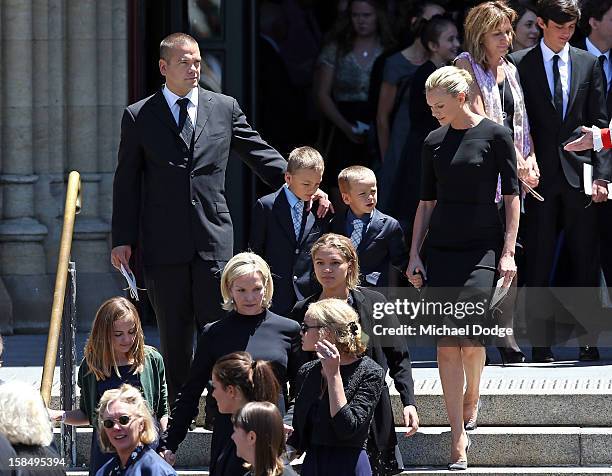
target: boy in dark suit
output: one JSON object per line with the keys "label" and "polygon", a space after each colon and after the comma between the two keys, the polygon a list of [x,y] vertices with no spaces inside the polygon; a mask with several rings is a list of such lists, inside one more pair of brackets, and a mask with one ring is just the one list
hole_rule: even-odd
{"label": "boy in dark suit", "polygon": [[313,195],[318,188],[323,176],[324,162],[319,152],[313,148],[305,146],[294,149],[290,154],[285,175],[285,184],[275,192],[259,199],[253,207],[249,245],[251,250],[263,257],[269,263],[273,276],[275,290],[271,310],[278,314],[287,316],[296,302],[315,293],[319,286],[314,277],[310,250],[315,241],[326,232],[328,220],[319,218],[313,213],[312,202]]}
{"label": "boy in dark suit", "polygon": [[409,256],[402,229],[397,220],[381,212],[376,209],[377,197],[377,182],[374,172],[365,166],[351,166],[342,170],[337,178],[343,201],[349,208],[344,215],[339,215],[334,218],[331,226],[332,232],[350,237],[357,251],[361,273],[361,285],[383,287],[389,285],[389,272],[391,264],[403,273],[406,269],[409,260]]}
{"label": "boy in dark suit", "polygon": [[[607,124],[606,100],[601,68],[597,58],[585,51],[570,46],[568,42],[574,32],[580,13],[577,0],[539,0],[537,22],[543,33],[543,39],[534,47],[511,54],[520,74],[535,149],[541,174],[539,192],[546,200],[541,202],[528,195],[525,201],[525,216],[521,223],[524,230],[526,260],[525,279],[528,288],[547,288],[555,261],[555,250],[559,229],[563,229],[565,244],[570,253],[571,271],[567,278],[572,286],[596,289],[599,285],[600,267],[596,213],[597,203],[607,201],[607,184],[610,179],[611,164],[608,156],[597,152],[580,153],[563,150],[563,146],[580,135],[582,123],[604,128]],[[532,356],[534,362],[553,362],[554,358],[550,345],[555,342],[555,322],[559,314],[554,308],[554,299],[547,293],[535,291],[527,294],[527,329],[533,345]],[[581,342],[580,360],[598,360],[598,353],[593,341]],[[584,184],[583,164],[592,165],[592,183]],[[577,306],[569,311],[575,316],[585,315]],[[584,194],[589,185],[592,192],[590,197]],[[593,303],[599,298],[593,293]]]}

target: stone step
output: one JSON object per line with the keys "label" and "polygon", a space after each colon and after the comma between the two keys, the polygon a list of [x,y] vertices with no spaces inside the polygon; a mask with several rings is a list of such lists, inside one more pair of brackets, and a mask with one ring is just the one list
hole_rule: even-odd
{"label": "stone step", "polygon": [[[482,426],[591,426],[612,426],[612,393],[508,393],[491,393],[487,391],[481,397],[482,403],[478,418],[478,424]],[[433,393],[425,394],[416,394],[418,412],[421,424],[429,426],[446,426],[448,422],[442,395]],[[393,389],[391,397],[395,424],[399,426],[404,424],[402,403],[396,391]],[[205,411],[205,395],[200,400],[200,409],[196,422],[198,426],[203,426]],[[59,397],[52,397],[52,408],[59,408]]]}
{"label": "stone step", "polygon": [[[537,467],[560,466],[583,466],[610,465],[612,461],[612,428],[574,427],[480,427],[469,434],[472,440],[469,458],[472,465],[492,467],[519,466]],[[413,436],[409,438],[405,436],[406,428],[397,427],[396,431],[405,464],[413,466],[446,466],[449,454],[450,432],[448,427],[423,427]],[[211,432],[199,427],[189,433],[177,452],[177,466],[186,468],[205,467],[209,465],[209,452]],[[87,428],[77,429],[77,466],[88,464],[92,429]],[[56,443],[59,444],[59,430],[56,428]]]}
{"label": "stone step", "polygon": [[[480,467],[471,467],[466,471],[460,474],[483,474],[489,476],[522,475],[523,476],[563,476],[571,474],[579,474],[585,476],[592,476],[604,474],[612,474],[612,468],[608,467],[577,467],[498,467],[494,468]],[[418,468],[410,468],[402,472],[401,475],[416,476],[428,476],[442,474],[448,474],[452,472],[439,467],[422,467]],[[209,476],[208,468],[203,468],[187,469],[177,468],[177,472],[179,476]],[[88,472],[76,469],[72,469],[67,471],[68,476],[88,476]]]}

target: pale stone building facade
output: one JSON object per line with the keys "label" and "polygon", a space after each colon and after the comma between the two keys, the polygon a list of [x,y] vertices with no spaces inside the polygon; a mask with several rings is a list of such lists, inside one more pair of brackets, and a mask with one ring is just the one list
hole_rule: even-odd
{"label": "pale stone building facade", "polygon": [[116,164],[121,114],[128,100],[128,65],[127,0],[0,0],[0,333],[47,330],[51,306],[62,222],[67,175],[70,170],[80,171],[82,181],[82,211],[76,222],[72,253],[77,269],[77,310],[80,328],[87,328],[97,307],[103,299],[120,292],[120,281],[111,268],[109,260],[113,170]]}

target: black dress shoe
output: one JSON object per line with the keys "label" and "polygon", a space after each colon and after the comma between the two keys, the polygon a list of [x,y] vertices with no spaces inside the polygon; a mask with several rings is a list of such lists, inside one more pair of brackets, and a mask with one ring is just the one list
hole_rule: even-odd
{"label": "black dress shoe", "polygon": [[510,364],[525,363],[525,356],[520,350],[516,350],[508,347],[498,347],[498,351],[499,351],[502,362],[503,365]]}
{"label": "black dress shoe", "polygon": [[599,352],[597,347],[591,346],[586,346],[584,347],[580,347],[579,356],[579,361],[598,361],[600,358]]}
{"label": "black dress shoe", "polygon": [[551,363],[555,361],[554,356],[550,347],[532,347],[532,362],[539,363]]}

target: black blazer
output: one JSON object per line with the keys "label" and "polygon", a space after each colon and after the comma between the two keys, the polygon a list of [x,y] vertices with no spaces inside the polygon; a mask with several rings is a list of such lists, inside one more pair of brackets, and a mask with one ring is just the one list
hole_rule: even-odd
{"label": "black blazer", "polygon": [[[607,89],[606,86],[607,79],[604,76],[604,89],[606,93],[606,104],[608,119],[612,118],[612,81]],[[580,40],[574,43],[574,46],[580,49],[587,51],[586,41],[585,38],[581,38]],[[609,57],[612,59],[612,56]]]}
{"label": "black blazer", "polygon": [[286,443],[300,452],[307,451],[312,444],[335,447],[343,447],[364,448],[366,442],[373,413],[385,383],[383,369],[370,358],[364,357],[354,363],[340,367],[347,404],[332,418],[329,407],[329,394],[326,389],[321,399],[322,381],[322,368],[319,360],[308,362],[299,370],[296,382],[299,390],[293,409],[292,427],[293,432]]}
{"label": "black blazer", "polygon": [[[371,286],[384,287],[388,285],[389,279],[389,267],[391,263],[403,273],[406,269],[409,259],[409,253],[404,238],[404,233],[398,221],[392,217],[374,209],[366,232],[357,249],[359,260],[361,284],[365,286]],[[332,220],[330,231],[347,237],[347,212],[343,215],[337,215]]]}
{"label": "black blazer", "polygon": [[604,154],[592,151],[570,152],[563,150],[563,146],[581,135],[581,125],[595,125],[601,128],[607,127],[607,117],[602,75],[598,60],[587,52],[570,46],[569,55],[571,67],[569,100],[565,117],[562,121],[554,106],[553,98],[548,85],[540,43],[535,46],[512,54],[508,57],[516,64],[519,71],[537,159],[541,173],[540,188],[546,194],[547,188],[559,173],[563,173],[570,186],[577,189],[583,188],[582,179],[582,168],[585,163],[593,165],[593,179],[602,179],[609,180],[612,165]]}
{"label": "black blazer", "polygon": [[[114,180],[113,194],[112,245],[136,245],[141,234],[145,264],[174,264],[190,262],[196,252],[205,260],[229,260],[233,254],[233,227],[225,195],[225,174],[230,152],[235,152],[267,185],[280,186],[287,162],[251,128],[235,99],[199,88],[199,101],[192,152],[186,147],[179,135],[178,128],[161,90],[149,97],[127,107],[123,115],[117,167]],[[142,229],[138,220],[142,210]]]}
{"label": "black blazer", "polygon": [[297,300],[315,293],[320,287],[314,274],[310,250],[315,241],[327,231],[329,218],[319,219],[313,211],[316,211],[316,203],[308,213],[304,210],[305,222],[299,243],[296,239],[291,213],[284,186],[275,192],[258,199],[253,208],[249,245],[251,250],[263,257],[269,264],[272,272],[275,290],[271,310],[282,315],[287,315]]}
{"label": "black blazer", "polygon": [[[400,323],[395,315],[387,315],[381,320],[375,320],[373,316],[374,302],[387,302],[386,297],[377,291],[367,288],[358,288],[350,291],[353,306],[359,316],[363,332],[370,337],[366,354],[382,367],[386,374],[388,369],[404,406],[411,405],[416,405],[410,355],[405,340],[401,337],[397,336],[381,338],[375,338],[373,331],[374,325],[379,324],[389,327],[398,327]],[[301,323],[310,303],[318,301],[319,293],[297,303],[290,314],[291,318]]]}

